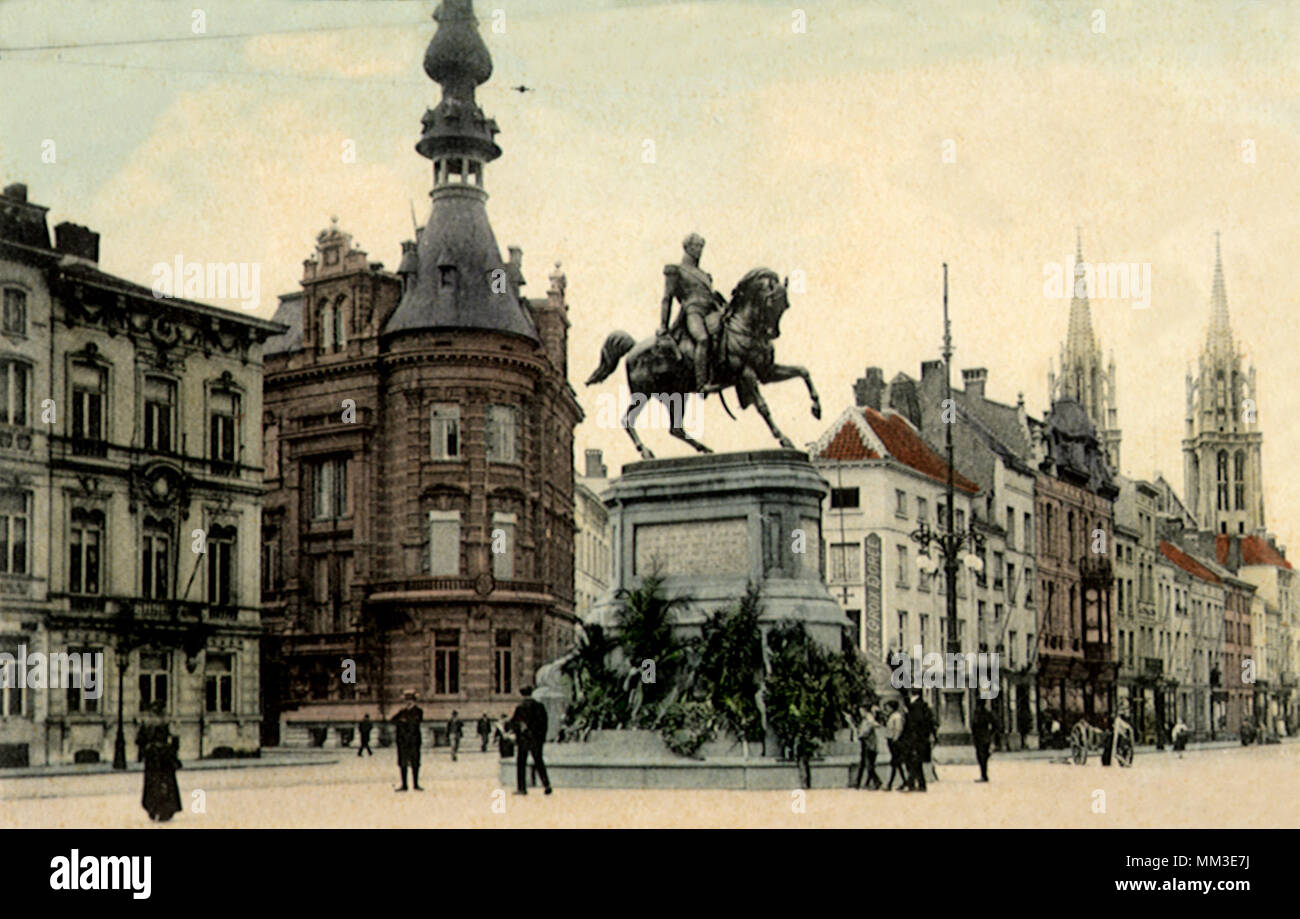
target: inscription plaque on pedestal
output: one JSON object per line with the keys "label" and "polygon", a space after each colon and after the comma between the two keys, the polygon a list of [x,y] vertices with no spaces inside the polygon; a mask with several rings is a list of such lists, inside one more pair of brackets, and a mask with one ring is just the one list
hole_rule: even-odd
{"label": "inscription plaque on pedestal", "polygon": [[724,575],[746,574],[750,569],[750,552],[747,521],[745,518],[639,525],[635,528],[634,566],[637,577],[657,572],[663,576]]}

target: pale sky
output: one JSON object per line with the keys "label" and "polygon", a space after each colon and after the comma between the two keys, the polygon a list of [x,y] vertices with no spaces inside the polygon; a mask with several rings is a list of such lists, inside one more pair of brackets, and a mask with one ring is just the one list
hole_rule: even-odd
{"label": "pale sky", "polygon": [[[1258,369],[1268,526],[1297,547],[1300,492],[1285,460],[1300,450],[1300,388],[1294,385],[1300,317],[1295,251],[1300,220],[1300,3],[1006,2],[928,0],[918,12],[901,3],[806,2],[802,34],[793,2],[477,1],[476,7],[496,70],[478,100],[501,127],[502,158],[487,168],[488,210],[501,246],[521,245],[529,295],[543,296],[552,262],[562,260],[569,284],[571,379],[587,414],[575,448],[603,447],[612,470],[635,457],[625,433],[596,427],[596,395],[616,392],[625,374],[589,391],[580,387],[611,328],[648,336],[656,323],[664,263],[680,259],[680,239],[695,229],[708,239],[703,263],[724,293],[752,266],[807,276],[784,322],[776,360],[809,366],[824,400],[823,422],[812,419],[801,383],[766,389],[778,422],[798,444],[814,440],[852,398],[850,386],[868,364],[915,375],[941,344],[941,262],[950,262],[955,383],[964,367],[987,366],[990,396],[1012,404],[1021,391],[1034,415],[1047,408],[1046,373],[1065,333],[1069,302],[1043,297],[1044,265],[1071,260],[1079,224],[1086,260],[1151,264],[1151,307],[1094,301],[1095,332],[1118,366],[1123,472],[1141,478],[1160,470],[1181,490],[1185,373],[1206,334],[1215,232],[1220,229],[1233,331]],[[19,52],[14,47],[193,38],[195,3],[9,1],[0,10],[0,182],[24,181],[55,223],[72,219],[102,233],[102,267],[148,285],[154,263],[175,259],[260,262],[263,316],[296,284],[315,235],[335,215],[372,258],[394,268],[411,229],[410,203],[425,222],[432,169],[414,150],[423,112],[439,95],[420,67],[433,27],[433,2],[205,3],[202,39]],[[720,450],[775,446],[752,408],[733,424],[711,398],[703,410],[701,440]],[[643,435],[661,457],[686,450],[661,430]],[[343,162],[344,141],[355,142],[356,162]],[[1243,162],[1243,142],[1253,142],[1255,163]],[[52,139],[56,162],[41,161]]]}

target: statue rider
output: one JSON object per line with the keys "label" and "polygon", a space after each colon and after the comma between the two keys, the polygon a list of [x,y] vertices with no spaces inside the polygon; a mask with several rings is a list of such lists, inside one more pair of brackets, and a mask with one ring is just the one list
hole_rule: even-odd
{"label": "statue rider", "polygon": [[664,269],[666,284],[661,306],[661,321],[657,335],[661,338],[668,337],[672,303],[675,298],[681,306],[678,322],[683,323],[694,344],[693,361],[696,391],[702,393],[715,392],[723,388],[713,383],[710,344],[706,318],[711,312],[726,305],[724,298],[713,289],[712,276],[701,269],[699,264],[706,241],[698,233],[691,233],[683,242],[684,255],[679,265],[669,264]]}

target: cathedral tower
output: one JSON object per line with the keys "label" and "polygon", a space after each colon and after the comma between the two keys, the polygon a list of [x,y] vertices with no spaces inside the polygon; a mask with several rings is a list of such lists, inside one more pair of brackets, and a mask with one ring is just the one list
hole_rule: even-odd
{"label": "cathedral tower", "polygon": [[1255,367],[1243,372],[1243,356],[1233,342],[1219,242],[1216,233],[1216,252],[1209,327],[1195,376],[1189,372],[1186,379],[1186,434],[1183,444],[1185,480],[1185,497],[1201,528],[1216,533],[1262,535],[1265,526],[1261,458],[1262,435],[1258,429]]}

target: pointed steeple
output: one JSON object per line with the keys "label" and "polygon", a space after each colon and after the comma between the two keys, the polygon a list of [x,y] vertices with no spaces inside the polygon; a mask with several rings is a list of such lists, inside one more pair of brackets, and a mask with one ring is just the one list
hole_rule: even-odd
{"label": "pointed steeple", "polygon": [[1207,337],[1207,350],[1217,354],[1232,354],[1234,349],[1221,256],[1220,234],[1216,231],[1215,261],[1212,290],[1211,316]]}
{"label": "pointed steeple", "polygon": [[539,340],[533,318],[521,299],[501,255],[485,209],[484,167],[502,154],[494,139],[499,130],[495,121],[487,117],[476,102],[475,89],[492,75],[492,60],[479,32],[471,0],[443,0],[434,14],[438,26],[424,57],[424,71],[443,88],[441,102],[422,117],[423,132],[415,150],[433,162],[432,213],[416,244],[416,271],[410,274],[410,259],[403,255],[405,293],[385,327],[386,333],[433,329],[490,329]]}
{"label": "pointed steeple", "polygon": [[1072,295],[1067,333],[1062,345],[1059,375],[1054,376],[1049,372],[1049,383],[1053,401],[1065,399],[1077,402],[1095,426],[1112,469],[1118,469],[1120,436],[1115,400],[1116,373],[1113,359],[1108,367],[1104,365],[1103,355],[1094,332],[1089,299],[1090,272],[1084,260],[1080,228],[1076,227],[1076,248]]}
{"label": "pointed steeple", "polygon": [[1074,296],[1070,300],[1070,327],[1066,334],[1065,345],[1065,362],[1069,367],[1061,367],[1061,375],[1070,396],[1084,404],[1084,393],[1092,381],[1080,380],[1080,375],[1091,377],[1092,364],[1101,365],[1101,355],[1097,348],[1096,338],[1092,335],[1092,309],[1088,303],[1088,274],[1083,262],[1083,233],[1075,226],[1074,271]]}

